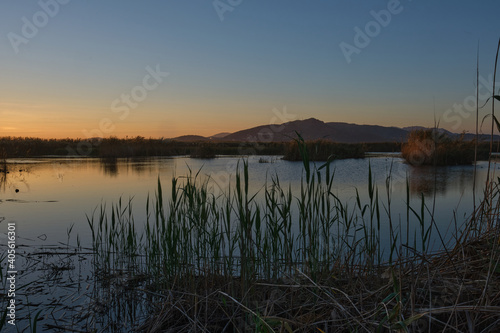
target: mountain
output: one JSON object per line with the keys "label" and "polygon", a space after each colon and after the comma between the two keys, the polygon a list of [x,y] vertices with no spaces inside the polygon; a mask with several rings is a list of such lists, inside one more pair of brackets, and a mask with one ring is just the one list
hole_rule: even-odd
{"label": "mountain", "polygon": [[[297,132],[301,135],[304,140],[326,139],[341,143],[365,143],[388,142],[402,142],[406,141],[408,134],[411,130],[428,129],[427,127],[415,126],[402,128],[394,127],[387,127],[375,125],[362,125],[340,122],[326,122],[313,118],[292,121],[278,125],[263,125],[231,133],[220,133],[210,137],[206,137],[194,135],[189,135],[178,137],[172,140],[188,142],[204,141],[245,142],[287,142],[297,138]],[[444,133],[452,137],[458,137],[462,134],[453,133],[440,128],[439,132]],[[467,133],[463,135],[465,140],[471,140],[475,138],[475,134]],[[489,136],[485,134],[480,136],[480,140],[489,140]],[[499,140],[500,136],[495,136],[495,140]]]}
{"label": "mountain", "polygon": [[[442,128],[438,128],[438,133],[443,134],[444,134],[449,137],[454,138],[458,138],[463,135],[463,139],[466,141],[471,141],[475,139],[476,135],[472,133],[454,133],[449,131]],[[409,132],[413,130],[423,130],[434,129],[432,128],[425,127],[419,126],[413,126],[409,127],[404,127],[403,129]],[[492,138],[490,134],[479,134],[478,137],[479,137],[479,141],[488,141]],[[500,136],[498,135],[493,135],[494,141],[498,141],[500,140]]]}
{"label": "mountain", "polygon": [[326,123],[311,117],[310,119],[293,121],[279,125],[269,125],[259,126],[233,133],[224,137],[224,141],[274,141],[278,142],[289,141],[297,137],[296,132],[300,133],[304,140],[326,139],[342,143],[373,142],[385,142],[396,141],[400,142],[406,139],[408,132],[403,129],[395,127],[387,127],[371,125],[361,125],[338,122],[330,122]]}
{"label": "mountain", "polygon": [[227,136],[232,133],[226,132],[222,132],[224,133],[219,133],[211,136],[208,138],[213,139],[221,139]]}

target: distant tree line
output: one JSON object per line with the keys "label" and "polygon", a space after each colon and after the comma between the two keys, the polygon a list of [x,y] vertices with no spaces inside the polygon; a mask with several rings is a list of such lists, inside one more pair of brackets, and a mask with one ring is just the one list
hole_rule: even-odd
{"label": "distant tree line", "polygon": [[[146,138],[140,136],[122,139],[114,137],[99,139],[46,139],[26,137],[0,137],[0,158],[54,156],[72,156],[109,158],[132,157],[165,156],[190,156],[196,158],[213,158],[219,155],[281,155],[284,159],[293,161],[301,159],[296,141],[284,142],[234,142],[212,141],[186,142],[167,139]],[[435,161],[439,164],[457,164],[470,163],[474,149],[474,141],[468,141],[433,135],[432,131],[412,131],[409,136],[407,143],[388,142],[378,143],[338,143],[327,140],[315,140],[306,142],[307,147],[311,160],[324,161],[328,159],[363,158],[366,152],[402,152],[403,156],[412,164],[431,164]],[[487,155],[489,147],[487,143],[479,143],[479,158],[484,159]],[[434,149],[432,155],[429,149]],[[431,144],[435,148],[429,148]]]}
{"label": "distant tree line", "polygon": [[229,142],[212,142],[208,141],[192,142],[177,141],[166,139],[145,138],[140,136],[139,137],[122,139],[114,137],[99,139],[46,139],[26,137],[0,137],[0,158],[27,157],[54,156],[108,157],[137,157],[160,156],[190,156],[204,158],[210,158],[219,155],[247,155],[251,153],[259,155],[282,155],[286,143],[271,142],[267,143],[258,143],[259,149],[247,149],[255,146],[251,143]]}
{"label": "distant tree line", "polygon": [[[52,156],[124,157],[171,156],[189,156],[201,158],[211,158],[217,155],[282,155],[291,160],[296,160],[300,158],[295,142],[234,142],[212,141],[186,142],[167,139],[146,138],[139,136],[138,137],[122,139],[114,137],[99,139],[46,139],[27,137],[0,137],[0,157],[29,157]],[[313,159],[327,159],[331,154],[337,158],[364,157],[364,152],[377,151],[400,151],[401,144],[393,143],[348,144],[336,143],[326,140],[307,141]]]}

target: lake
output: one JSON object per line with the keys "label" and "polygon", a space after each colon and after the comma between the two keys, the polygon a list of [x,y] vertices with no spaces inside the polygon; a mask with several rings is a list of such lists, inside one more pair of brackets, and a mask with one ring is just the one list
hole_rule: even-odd
{"label": "lake", "polygon": [[[85,216],[92,213],[93,209],[105,202],[109,205],[118,201],[133,198],[135,216],[138,221],[145,216],[145,205],[148,194],[154,196],[159,178],[165,188],[164,192],[168,193],[172,177],[185,177],[191,169],[193,173],[200,172],[200,177],[210,176],[213,189],[218,193],[226,189],[231,178],[234,184],[234,175],[239,157],[225,157],[209,160],[203,160],[180,157],[175,158],[121,159],[116,160],[44,158],[8,160],[10,173],[0,175],[0,216],[9,221],[18,223],[18,238],[41,239],[48,243],[67,242],[67,229],[74,225],[72,236],[78,234],[84,243],[91,234]],[[457,217],[464,217],[472,212],[473,166],[433,167],[411,167],[396,155],[379,154],[370,158],[341,160],[333,162],[335,193],[344,201],[354,201],[356,187],[362,197],[366,197],[369,163],[381,197],[386,198],[385,182],[388,175],[392,175],[391,191],[394,216],[405,213],[406,183],[407,174],[413,204],[418,204],[423,192],[430,207],[435,194],[436,220],[442,228],[447,226],[453,218],[453,210],[457,211]],[[249,167],[250,193],[257,193],[276,173],[282,185],[288,183],[295,192],[300,188],[300,179],[304,176],[302,163],[284,161],[274,156],[255,157],[251,155],[248,159]],[[487,162],[479,162],[477,166],[477,188],[482,189],[486,180]]]}
{"label": "lake", "polygon": [[[148,197],[153,198],[157,189],[158,179],[162,183],[164,196],[170,191],[172,177],[179,177],[181,182],[189,173],[209,182],[209,187],[216,196],[225,193],[230,185],[234,185],[236,171],[241,161],[241,157],[221,157],[209,160],[193,159],[187,157],[134,159],[119,159],[65,158],[46,157],[39,158],[7,160],[9,173],[0,172],[0,227],[2,247],[7,244],[8,223],[13,223],[16,229],[18,256],[18,286],[42,279],[47,281],[42,287],[36,284],[19,290],[18,295],[20,306],[18,316],[26,328],[26,313],[34,314],[39,309],[45,308],[50,304],[74,304],[52,313],[52,319],[45,318],[45,322],[68,325],[67,316],[78,313],[89,301],[86,290],[94,288],[90,258],[80,255],[76,258],[69,256],[77,241],[83,248],[91,246],[91,233],[86,216],[92,216],[94,210],[104,204],[110,206],[120,200],[127,202],[131,200],[136,224],[140,231],[146,220],[146,204]],[[420,211],[422,194],[430,212],[434,210],[434,220],[445,240],[452,240],[455,233],[473,211],[473,178],[474,166],[432,167],[413,167],[408,165],[396,154],[373,154],[364,159],[350,159],[334,161],[331,166],[335,173],[332,191],[341,201],[354,208],[358,191],[362,203],[368,203],[368,182],[370,169],[379,193],[382,215],[386,216],[388,191],[391,199],[391,220],[403,236],[408,227],[411,233],[418,228],[418,221],[413,215],[407,220],[407,189],[410,194],[410,204],[416,211]],[[295,197],[300,193],[301,180],[305,175],[302,162],[287,162],[275,156],[249,156],[248,160],[249,182],[249,192],[256,195],[256,202],[263,202],[263,187],[271,183],[276,174],[283,187],[290,187]],[[477,193],[481,193],[486,180],[488,162],[478,162],[477,167]],[[436,250],[442,247],[435,232],[430,243]],[[390,239],[386,232],[382,237],[382,245]],[[390,185],[387,191],[385,184],[390,174]],[[428,224],[431,220],[426,212]],[[61,317],[56,321],[54,314]],[[55,252],[47,256],[49,250]]]}

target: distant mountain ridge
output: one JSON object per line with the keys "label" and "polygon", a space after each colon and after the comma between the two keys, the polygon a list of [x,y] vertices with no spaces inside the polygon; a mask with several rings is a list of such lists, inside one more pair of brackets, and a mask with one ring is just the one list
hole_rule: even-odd
{"label": "distant mountain ridge", "polygon": [[342,143],[373,142],[377,142],[400,141],[405,139],[408,132],[402,129],[394,127],[386,127],[370,125],[360,125],[337,122],[332,122],[326,123],[314,118],[303,120],[298,120],[279,125],[263,125],[233,133],[224,137],[224,141],[276,141],[278,142],[289,141],[297,137],[296,133],[300,133],[304,140],[309,140],[324,139]]}
{"label": "distant mountain ridge", "polygon": [[227,136],[228,135],[232,134],[228,132],[222,132],[224,133],[219,133],[211,136],[208,138],[213,139],[213,138],[217,139],[221,139]]}
{"label": "distant mountain ridge", "polygon": [[[453,138],[457,138],[463,135],[465,141],[470,141],[475,139],[476,135],[471,133],[454,133],[442,128],[437,128],[438,132],[446,135]],[[403,129],[409,132],[413,130],[421,130],[432,129],[420,126],[412,126],[410,127],[404,127]],[[490,140],[491,136],[490,134],[479,134],[478,136],[480,141],[486,141]],[[500,139],[500,135],[494,135],[494,140],[497,141]]]}
{"label": "distant mountain ridge", "polygon": [[[387,142],[405,142],[410,131],[414,129],[426,129],[425,127],[415,126],[402,128],[396,127],[387,127],[375,125],[362,125],[340,122],[326,122],[313,118],[292,121],[278,125],[262,125],[228,134],[216,135],[209,137],[190,135],[175,138],[172,140],[183,141],[209,141],[242,142],[287,142],[296,138],[298,133],[306,140],[312,140],[323,139],[341,143],[364,143]],[[438,130],[453,137],[461,134],[453,133],[443,129]],[[468,133],[464,135],[466,140],[472,140],[476,135]],[[483,139],[489,138],[489,135],[481,135],[479,139]],[[496,136],[497,141],[500,137]]]}

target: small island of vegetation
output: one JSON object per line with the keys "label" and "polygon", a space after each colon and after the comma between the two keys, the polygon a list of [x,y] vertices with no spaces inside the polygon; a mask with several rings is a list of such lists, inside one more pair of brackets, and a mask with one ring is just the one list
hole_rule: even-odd
{"label": "small island of vegetation", "polygon": [[475,140],[469,141],[464,140],[464,136],[453,138],[445,133],[441,133],[435,129],[420,129],[411,131],[408,136],[408,141],[402,145],[401,153],[403,158],[410,164],[415,166],[424,165],[436,165],[440,166],[451,165],[461,165],[472,164],[476,160],[485,160],[489,158],[490,144],[486,142],[479,143]]}

